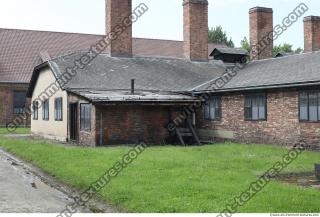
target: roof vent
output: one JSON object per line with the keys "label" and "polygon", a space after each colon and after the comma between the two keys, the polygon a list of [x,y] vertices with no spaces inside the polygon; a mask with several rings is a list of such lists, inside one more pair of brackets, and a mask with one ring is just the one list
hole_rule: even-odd
{"label": "roof vent", "polygon": [[243,63],[247,62],[249,54],[248,53],[246,50],[238,48],[215,48],[210,55],[210,56],[214,58],[214,60],[220,60],[224,62],[225,63]]}

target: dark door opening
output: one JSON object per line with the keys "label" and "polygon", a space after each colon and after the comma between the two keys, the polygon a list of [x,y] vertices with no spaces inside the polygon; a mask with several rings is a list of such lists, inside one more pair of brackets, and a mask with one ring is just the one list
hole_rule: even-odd
{"label": "dark door opening", "polygon": [[70,140],[74,141],[78,141],[78,104],[76,103],[72,103],[69,105],[70,115]]}

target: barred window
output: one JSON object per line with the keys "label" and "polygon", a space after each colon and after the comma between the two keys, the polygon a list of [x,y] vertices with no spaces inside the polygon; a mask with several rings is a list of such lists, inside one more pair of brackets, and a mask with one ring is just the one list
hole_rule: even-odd
{"label": "barred window", "polygon": [[62,103],[62,98],[57,98],[56,97],[54,106],[55,110],[55,121],[62,121],[63,119],[63,111],[62,106],[63,108]]}
{"label": "barred window", "polygon": [[33,120],[38,120],[38,116],[39,102],[37,101],[33,101],[32,106],[32,112]]}
{"label": "barred window", "polygon": [[91,105],[89,104],[81,104],[80,107],[80,130],[85,131],[91,131]]}
{"label": "barred window", "polygon": [[16,114],[23,114],[25,112],[26,102],[26,92],[20,91],[14,91],[13,96],[14,94],[13,103],[13,113]]}
{"label": "barred window", "polygon": [[303,121],[320,121],[320,91],[303,91],[299,93],[299,108],[300,120]]}
{"label": "barred window", "polygon": [[266,102],[266,98],[265,94],[251,94],[253,95],[249,95],[245,96],[245,109],[244,107],[245,113],[245,120],[253,120],[251,121],[265,120],[267,119],[266,114],[267,107]]}
{"label": "barred window", "polygon": [[219,96],[212,96],[207,102],[204,109],[204,115],[205,119],[212,120],[220,120],[221,118],[221,97]]}
{"label": "barred window", "polygon": [[43,120],[44,120],[48,121],[49,119],[49,100],[46,100],[42,102],[42,108]]}

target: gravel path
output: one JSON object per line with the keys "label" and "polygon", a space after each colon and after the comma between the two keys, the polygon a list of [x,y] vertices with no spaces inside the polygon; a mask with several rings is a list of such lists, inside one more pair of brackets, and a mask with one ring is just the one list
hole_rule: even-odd
{"label": "gravel path", "polygon": [[[49,180],[52,178],[47,177],[35,168],[21,161],[0,149],[0,213],[11,213],[15,212],[20,213],[59,213],[65,209],[66,205],[74,201],[70,195],[77,194],[70,189],[67,189],[65,186],[57,185],[54,180]],[[98,202],[93,205],[91,201],[90,207],[95,210],[99,210],[102,212],[114,212],[109,206]],[[82,208],[78,208],[78,212],[90,212],[90,208]]]}

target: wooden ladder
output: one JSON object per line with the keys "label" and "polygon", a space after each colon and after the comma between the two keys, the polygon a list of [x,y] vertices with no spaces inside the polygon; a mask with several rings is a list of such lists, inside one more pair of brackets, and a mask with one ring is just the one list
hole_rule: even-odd
{"label": "wooden ladder", "polygon": [[176,133],[181,144],[185,146],[186,146],[186,144],[184,140],[184,138],[193,138],[197,144],[197,145],[201,145],[201,143],[197,134],[190,120],[187,121],[188,125],[188,128],[176,128]]}

